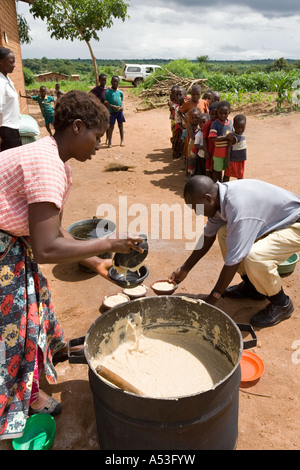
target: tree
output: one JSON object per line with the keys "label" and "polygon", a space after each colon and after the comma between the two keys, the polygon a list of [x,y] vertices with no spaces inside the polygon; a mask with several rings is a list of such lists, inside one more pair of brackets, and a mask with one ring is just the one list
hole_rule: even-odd
{"label": "tree", "polygon": [[197,56],[197,58],[196,58],[199,63],[202,64],[206,63],[209,59],[209,56],[207,55],[203,55],[201,56]]}
{"label": "tree", "polygon": [[29,31],[30,29],[26,19],[24,16],[18,13],[17,14],[17,18],[19,34],[20,43],[23,44],[27,44],[31,43],[32,39],[29,34]]}
{"label": "tree", "polygon": [[280,57],[282,58],[277,59],[271,63],[269,67],[268,68],[269,71],[277,71],[281,70],[285,71],[289,71],[291,68],[290,64],[287,61],[284,57]]}
{"label": "tree", "polygon": [[50,33],[51,38],[60,39],[69,39],[72,41],[78,39],[86,42],[91,55],[94,69],[96,84],[98,84],[98,76],[97,63],[90,43],[91,39],[99,41],[98,32],[111,27],[113,23],[113,18],[122,19],[123,22],[128,17],[127,12],[128,4],[121,0],[35,0],[30,7],[30,11],[35,18],[39,18],[47,21],[47,28]]}

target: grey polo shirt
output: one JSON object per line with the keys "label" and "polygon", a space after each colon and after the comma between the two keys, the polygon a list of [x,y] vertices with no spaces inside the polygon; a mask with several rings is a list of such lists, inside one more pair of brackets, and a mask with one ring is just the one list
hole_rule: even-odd
{"label": "grey polo shirt", "polygon": [[227,253],[224,264],[230,266],[240,263],[249,252],[253,244],[256,240],[272,231],[285,228],[294,223],[300,218],[300,197],[284,189],[262,181],[249,179],[237,180],[226,183],[217,183],[219,187],[220,205],[220,209],[213,218],[209,218],[204,229],[204,235],[208,237],[215,236],[220,228],[227,224]]}

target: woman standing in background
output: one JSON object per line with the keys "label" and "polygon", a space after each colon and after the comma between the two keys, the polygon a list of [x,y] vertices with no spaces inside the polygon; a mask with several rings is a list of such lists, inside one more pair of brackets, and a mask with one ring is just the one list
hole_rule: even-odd
{"label": "woman standing in background", "polygon": [[20,124],[20,115],[18,95],[13,83],[8,76],[9,73],[12,73],[15,67],[15,56],[11,50],[0,46],[0,127],[1,151],[16,147],[22,145],[19,132]]}

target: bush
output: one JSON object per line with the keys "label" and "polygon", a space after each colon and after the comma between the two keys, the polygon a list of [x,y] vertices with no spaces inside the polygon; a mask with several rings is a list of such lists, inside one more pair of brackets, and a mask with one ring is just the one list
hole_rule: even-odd
{"label": "bush", "polygon": [[186,59],[179,59],[173,61],[169,63],[164,67],[163,66],[163,70],[166,69],[171,72],[180,77],[190,78],[194,78],[194,75],[192,70],[193,64],[192,62]]}
{"label": "bush", "polygon": [[35,81],[35,77],[32,71],[29,69],[25,67],[23,67],[23,72],[25,84],[25,86],[27,86],[34,83]]}

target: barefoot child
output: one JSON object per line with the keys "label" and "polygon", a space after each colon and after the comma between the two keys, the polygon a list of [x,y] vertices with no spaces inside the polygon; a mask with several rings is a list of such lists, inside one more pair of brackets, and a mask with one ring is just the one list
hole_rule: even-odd
{"label": "barefoot child", "polygon": [[213,123],[210,131],[209,136],[215,144],[213,159],[213,167],[212,178],[214,182],[223,180],[223,172],[225,170],[224,181],[228,181],[230,179],[226,173],[227,165],[227,153],[228,141],[233,138],[231,134],[232,130],[232,122],[228,118],[230,111],[230,104],[226,101],[221,101],[218,105],[218,117]]}
{"label": "barefoot child", "polygon": [[199,120],[200,128],[195,137],[194,147],[192,150],[195,154],[196,165],[195,174],[200,175],[206,175],[206,163],[204,151],[203,140],[203,127],[205,123],[209,120],[209,114],[205,113],[201,113]]}
{"label": "barefoot child", "polygon": [[47,90],[45,86],[41,86],[39,95],[37,95],[31,96],[27,94],[24,96],[20,94],[21,97],[25,97],[31,99],[38,102],[40,108],[45,121],[45,125],[47,130],[52,137],[52,131],[50,125],[54,124],[53,123],[54,117],[54,110],[51,104],[51,103],[55,101],[53,96],[47,95]]}
{"label": "barefoot child", "polygon": [[169,113],[169,118],[171,122],[171,136],[170,140],[172,144],[172,149],[173,147],[173,143],[175,135],[175,112],[177,105],[176,97],[177,91],[179,88],[178,84],[171,87],[170,98],[170,99],[168,103],[169,109],[170,115]]}
{"label": "barefoot child", "polygon": [[178,87],[176,94],[176,102],[177,104],[175,110],[175,125],[173,141],[172,145],[173,151],[173,159],[177,159],[183,156],[184,141],[182,138],[183,131],[186,129],[185,119],[179,115],[179,109],[184,102],[186,101],[187,97],[186,89],[182,87]]}
{"label": "barefoot child", "polygon": [[[107,77],[105,73],[100,73],[98,79],[99,77],[99,85],[93,88],[90,92],[91,93],[93,93],[99,100],[102,104],[104,104],[106,92],[108,89],[108,87],[106,85]],[[108,129],[106,132],[106,144],[108,144]]]}
{"label": "barefoot child", "polygon": [[115,123],[117,120],[119,129],[121,142],[119,143],[122,148],[124,145],[124,136],[123,123],[125,122],[125,118],[123,112],[123,93],[118,87],[120,79],[116,75],[111,78],[111,88],[106,91],[104,104],[107,106],[110,114],[110,126],[108,130],[108,147],[111,148],[111,141]]}
{"label": "barefoot child", "polygon": [[245,162],[247,158],[247,148],[246,139],[244,134],[246,125],[246,116],[242,114],[239,114],[234,117],[233,124],[234,131],[232,134],[234,138],[234,142],[229,142],[227,150],[227,169],[228,177],[234,177],[238,179],[244,179],[244,172]]}
{"label": "barefoot child", "polygon": [[205,122],[202,129],[203,137],[203,143],[204,157],[206,161],[206,176],[212,178],[213,164],[213,156],[215,144],[209,137],[210,130],[213,122],[217,119],[218,115],[217,113],[218,103],[214,102],[210,104],[209,111],[209,120]]}
{"label": "barefoot child", "polygon": [[190,113],[193,108],[199,108],[201,112],[203,112],[202,105],[200,101],[201,97],[201,86],[198,84],[194,84],[191,89],[191,97],[185,102],[183,104],[179,109],[179,115],[185,119],[186,125],[186,131],[187,129],[184,147],[184,155],[187,161],[189,157],[189,152],[188,150],[190,138],[189,133],[189,129],[188,127],[190,123]]}
{"label": "barefoot child", "polygon": [[188,148],[188,156],[187,161],[186,172],[187,176],[194,176],[196,168],[196,163],[195,154],[192,149],[193,149],[195,141],[195,137],[200,130],[200,120],[201,112],[199,108],[195,107],[190,111],[190,123],[188,126],[189,141]]}

